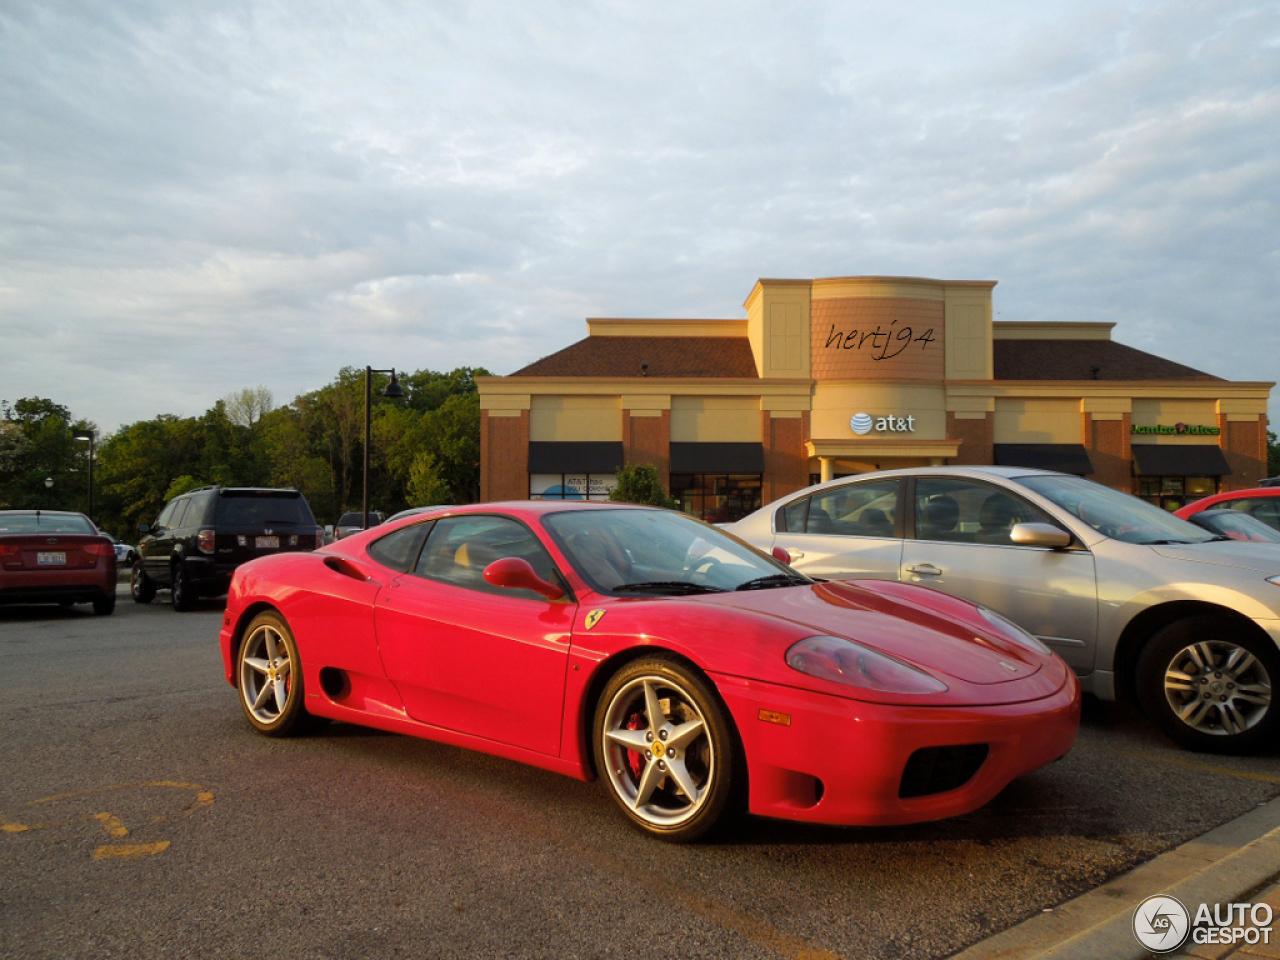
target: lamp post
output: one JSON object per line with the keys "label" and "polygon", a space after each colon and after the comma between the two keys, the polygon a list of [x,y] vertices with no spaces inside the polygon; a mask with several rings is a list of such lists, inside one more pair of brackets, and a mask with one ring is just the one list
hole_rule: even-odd
{"label": "lamp post", "polygon": [[74,430],[72,436],[74,440],[87,440],[89,444],[88,494],[88,509],[87,514],[92,522],[93,512],[93,469],[95,436],[92,430]]}
{"label": "lamp post", "polygon": [[389,373],[391,377],[389,385],[380,392],[382,396],[390,398],[399,398],[405,395],[397,380],[395,369],[376,369],[366,366],[365,372],[364,435],[362,491],[362,529],[369,529],[369,481],[371,430],[371,378],[374,373]]}
{"label": "lamp post", "polygon": [[[54,485],[53,477],[49,476],[44,479],[44,485],[47,491],[51,491]],[[45,498],[48,500],[48,497]]]}

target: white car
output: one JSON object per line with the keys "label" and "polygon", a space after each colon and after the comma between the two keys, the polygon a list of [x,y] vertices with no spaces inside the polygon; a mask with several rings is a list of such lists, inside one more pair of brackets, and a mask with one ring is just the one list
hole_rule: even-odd
{"label": "white car", "polygon": [[102,534],[111,542],[114,550],[118,565],[125,567],[131,567],[137,559],[137,555],[135,547],[129,545],[121,542],[109,534]]}
{"label": "white car", "polygon": [[829,579],[878,578],[927,585],[1003,613],[1062,656],[1079,674],[1084,689],[1100,698],[1135,701],[1161,730],[1185,748],[1218,752],[1251,752],[1280,744],[1280,710],[1272,691],[1280,679],[1280,548],[1275,544],[1234,541],[1197,527],[1135,497],[1074,476],[1021,468],[956,466],[884,471],[831,481],[791,494],[725,529],[762,550],[785,551],[791,566],[810,576]]}

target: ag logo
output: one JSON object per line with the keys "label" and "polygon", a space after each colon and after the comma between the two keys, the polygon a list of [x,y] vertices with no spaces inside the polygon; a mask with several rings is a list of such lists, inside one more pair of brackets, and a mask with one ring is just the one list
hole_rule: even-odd
{"label": "ag logo", "polygon": [[1175,898],[1164,894],[1146,898],[1136,909],[1133,918],[1133,931],[1136,938],[1143,947],[1155,953],[1166,953],[1179,949],[1185,942],[1189,933],[1190,916],[1183,904]]}
{"label": "ag logo", "polygon": [[604,609],[597,609],[589,612],[585,618],[585,629],[590,630],[602,619],[606,612]]}

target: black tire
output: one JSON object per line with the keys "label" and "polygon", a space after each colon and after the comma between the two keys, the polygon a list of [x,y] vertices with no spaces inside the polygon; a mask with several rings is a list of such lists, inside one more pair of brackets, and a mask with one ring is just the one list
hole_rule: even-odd
{"label": "black tire", "polygon": [[174,610],[181,612],[190,611],[195,605],[196,597],[195,592],[190,585],[189,578],[185,570],[185,565],[181,560],[173,566],[171,588],[171,603]]}
{"label": "black tire", "polygon": [[96,615],[109,615],[113,613],[116,605],[116,596],[114,592],[110,594],[93,600],[93,610]]}
{"label": "black tire", "polygon": [[249,722],[259,732],[270,737],[290,737],[313,731],[327,722],[306,712],[302,665],[296,642],[284,618],[276,611],[267,611],[254,618],[247,627],[237,655],[236,675],[242,709]]}
{"label": "black tire", "polygon": [[141,563],[135,563],[131,573],[130,583],[132,599],[136,602],[142,604],[149,604],[154,600],[157,589],[155,582],[151,580],[144,571]]}
{"label": "black tire", "polygon": [[1280,710],[1273,698],[1273,686],[1280,681],[1280,654],[1272,642],[1223,616],[1199,615],[1169,624],[1151,637],[1138,660],[1137,689],[1144,712],[1163,733],[1184,748],[1202,752],[1229,754],[1252,753],[1275,745],[1280,721]]}
{"label": "black tire", "polygon": [[[671,842],[692,842],[731,825],[743,810],[740,751],[726,712],[714,690],[697,674],[673,660],[650,658],[629,663],[610,679],[597,703],[592,730],[596,768],[608,794],[630,822],[646,834]],[[654,712],[662,715],[655,724],[650,717]]]}

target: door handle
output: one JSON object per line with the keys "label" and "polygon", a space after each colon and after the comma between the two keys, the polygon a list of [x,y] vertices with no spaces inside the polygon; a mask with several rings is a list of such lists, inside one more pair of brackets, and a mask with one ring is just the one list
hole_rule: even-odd
{"label": "door handle", "polygon": [[792,549],[788,549],[788,553],[793,560],[796,559],[803,558],[805,555],[803,551]]}
{"label": "door handle", "polygon": [[920,576],[933,577],[941,575],[943,571],[935,565],[928,563],[910,565],[905,568],[907,572]]}

